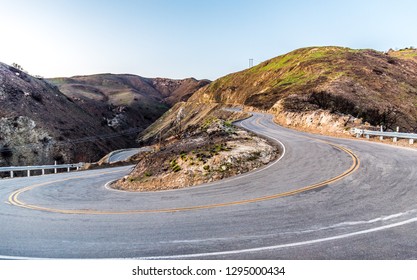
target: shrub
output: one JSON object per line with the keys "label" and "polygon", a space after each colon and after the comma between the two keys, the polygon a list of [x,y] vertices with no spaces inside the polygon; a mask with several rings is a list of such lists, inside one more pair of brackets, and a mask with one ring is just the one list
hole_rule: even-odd
{"label": "shrub", "polygon": [[182,169],[181,168],[178,164],[176,160],[175,159],[170,162],[170,163],[172,171],[177,172],[178,172]]}
{"label": "shrub", "polygon": [[8,144],[5,144],[0,150],[0,154],[4,159],[8,159],[12,157],[13,156],[13,152],[11,148],[10,148]]}

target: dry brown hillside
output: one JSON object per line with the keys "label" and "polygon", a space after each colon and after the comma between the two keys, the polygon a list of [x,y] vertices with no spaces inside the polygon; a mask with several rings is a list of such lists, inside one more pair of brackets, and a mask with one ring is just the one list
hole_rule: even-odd
{"label": "dry brown hillside", "polygon": [[117,130],[123,130],[131,128],[145,128],[151,124],[177,102],[181,101],[185,101],[197,90],[210,82],[206,80],[199,81],[192,78],[177,80],[162,78],[144,78],[136,75],[124,74],[97,74],[99,75],[77,76],[69,78],[60,78],[48,79],[54,84],[67,96],[86,111],[108,125]]}
{"label": "dry brown hillside", "polygon": [[60,162],[69,162],[88,161],[121,145],[129,144],[125,139],[110,138],[106,139],[90,138],[97,135],[111,135],[115,133],[114,129],[103,124],[96,118],[85,111],[72,100],[60,92],[58,88],[43,79],[35,78],[20,70],[8,65],[0,63],[0,165],[16,165],[51,164],[56,160]]}
{"label": "dry brown hillside", "polygon": [[50,164],[55,161],[62,162],[95,161],[112,150],[136,146],[136,135],[164,113],[173,103],[186,98],[209,81],[198,81],[194,79],[174,80],[160,78],[156,79],[149,79],[131,75],[113,75],[109,74],[53,79],[48,80],[34,77],[15,67],[0,63],[0,165],[19,165]]}

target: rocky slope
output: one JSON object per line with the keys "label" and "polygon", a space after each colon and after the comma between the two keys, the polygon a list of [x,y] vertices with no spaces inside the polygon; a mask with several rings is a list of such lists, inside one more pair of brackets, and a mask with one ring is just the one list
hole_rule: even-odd
{"label": "rocky slope", "polygon": [[265,110],[276,114],[278,120],[285,125],[305,127],[310,126],[317,129],[332,130],[339,132],[347,131],[350,126],[354,126],[362,122],[366,122],[374,126],[382,125],[387,129],[394,129],[397,125],[404,131],[417,131],[417,51],[413,49],[407,49],[383,53],[372,50],[356,50],[338,47],[310,47],[296,50],[287,54],[271,59],[249,69],[228,75],[213,82],[208,86],[197,91],[188,101],[196,103],[216,103],[242,105],[258,110]]}
{"label": "rocky slope", "polygon": [[190,127],[181,134],[187,137],[172,137],[161,143],[156,144],[153,152],[138,154],[133,160],[137,162],[137,166],[131,174],[113,184],[113,188],[130,191],[156,191],[182,188],[223,179],[231,176],[241,174],[262,166],[277,158],[279,152],[277,147],[266,140],[234,126],[229,122],[213,117],[207,119],[198,126]]}
{"label": "rocky slope", "polygon": [[[111,138],[104,140],[97,139],[93,142],[83,141],[88,137],[95,135],[111,134],[116,132],[109,127],[101,124],[100,120],[89,114],[47,81],[33,77],[22,71],[6,64],[0,64],[0,165],[19,165],[53,163],[55,159],[59,162],[78,161],[87,161],[93,158],[98,154],[105,152],[121,144],[127,144],[125,140]],[[79,142],[75,148],[75,139]]]}
{"label": "rocky slope", "polygon": [[[103,75],[46,80],[41,78],[36,78],[14,67],[0,63],[0,165],[17,165],[50,164],[55,161],[64,162],[94,161],[113,150],[135,146],[136,135],[166,111],[176,101],[187,97],[197,89],[208,82],[189,79],[179,81],[166,79],[146,79],[131,75]],[[57,85],[62,88],[65,94],[60,91]]]}

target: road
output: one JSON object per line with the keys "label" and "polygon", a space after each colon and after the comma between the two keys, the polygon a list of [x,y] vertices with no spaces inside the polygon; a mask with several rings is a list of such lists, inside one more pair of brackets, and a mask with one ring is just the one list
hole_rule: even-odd
{"label": "road", "polygon": [[108,162],[109,163],[115,163],[115,162],[127,160],[128,158],[140,152],[148,151],[152,150],[148,147],[144,147],[142,148],[138,148],[126,149],[113,152],[109,157]]}
{"label": "road", "polygon": [[417,230],[417,152],[413,150],[363,141],[325,137],[298,132],[277,126],[269,115],[255,114],[252,118],[239,122],[241,126],[277,140],[282,146],[282,157],[276,162],[256,171],[213,183],[185,189],[152,193],[129,193],[111,190],[105,187],[106,182],[125,175],[132,167],[125,167],[4,180],[0,181],[0,254],[0,258],[112,258],[179,259],[417,259],[417,240],[414,235]]}

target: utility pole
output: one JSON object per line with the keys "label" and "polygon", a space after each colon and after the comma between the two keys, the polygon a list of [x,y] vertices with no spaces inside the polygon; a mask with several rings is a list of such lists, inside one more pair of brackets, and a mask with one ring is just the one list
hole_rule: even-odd
{"label": "utility pole", "polygon": [[249,68],[253,67],[253,60],[251,57],[249,60]]}

